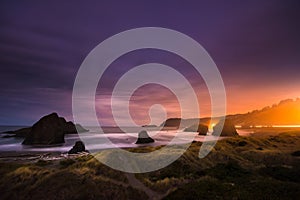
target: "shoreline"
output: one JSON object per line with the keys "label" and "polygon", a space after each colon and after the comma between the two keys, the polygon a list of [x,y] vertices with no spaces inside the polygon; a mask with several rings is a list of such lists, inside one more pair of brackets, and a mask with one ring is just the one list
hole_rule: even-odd
{"label": "shoreline", "polygon": [[[83,154],[67,154],[67,151],[52,150],[46,151],[47,148],[52,148],[47,146],[46,149],[42,150],[45,147],[40,147],[40,150],[36,149],[37,148],[30,150],[30,147],[26,150],[6,150],[8,151],[2,150],[0,152],[0,162],[22,162],[20,163],[42,160],[59,160],[77,157],[84,155],[87,155],[87,153]],[[266,128],[265,129],[261,128],[255,129],[238,129],[240,135],[235,138],[253,138],[258,140],[263,139],[270,137],[287,134],[290,136],[294,137],[300,136],[300,128],[282,128],[278,129]],[[165,146],[165,144],[160,144],[158,140],[156,144],[152,143],[148,145],[140,145],[129,147],[117,147],[99,149],[99,151],[117,148],[126,149],[158,148],[161,146]],[[234,138],[236,137],[218,137],[218,141],[226,139]],[[195,140],[193,141],[197,143],[201,143],[204,141]]]}
{"label": "shoreline", "polygon": [[30,152],[23,152],[11,151],[3,152],[4,151],[0,152],[0,163],[7,163],[11,162],[23,164],[26,163],[35,163],[41,161],[60,161],[66,159],[72,159],[83,156],[90,155],[92,155],[91,154],[83,152],[78,154],[68,154],[67,152],[61,153],[63,152],[40,152],[36,151]]}

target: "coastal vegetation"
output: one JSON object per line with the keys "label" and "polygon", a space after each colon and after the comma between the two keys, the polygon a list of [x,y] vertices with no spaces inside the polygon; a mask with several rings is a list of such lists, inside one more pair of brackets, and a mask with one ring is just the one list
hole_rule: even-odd
{"label": "coastal vegetation", "polygon": [[[47,160],[42,159],[15,161],[15,157],[10,160],[1,161],[0,175],[1,179],[0,184],[1,199],[102,199],[220,199],[297,199],[300,194],[300,159],[299,155],[300,139],[300,130],[283,132],[264,135],[256,134],[251,137],[244,137],[238,136],[220,140],[209,155],[202,159],[198,157],[199,149],[203,143],[194,141],[187,151],[176,161],[170,165],[157,171],[139,174],[129,174],[114,170],[101,163],[89,154],[59,159]],[[161,147],[140,147],[141,152],[152,151]],[[136,149],[127,149],[132,152]],[[107,153],[108,160],[111,155]]]}

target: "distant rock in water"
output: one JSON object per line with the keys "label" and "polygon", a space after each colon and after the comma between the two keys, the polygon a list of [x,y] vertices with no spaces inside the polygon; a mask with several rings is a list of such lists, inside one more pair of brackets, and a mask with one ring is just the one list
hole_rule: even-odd
{"label": "distant rock in water", "polygon": [[201,135],[206,135],[208,131],[208,126],[207,126],[203,124],[195,124],[191,126],[185,129],[184,128],[184,132],[198,132],[200,136]]}
{"label": "distant rock in water", "polygon": [[160,126],[165,127],[175,127],[179,128],[180,124],[182,120],[181,118],[172,118],[168,119],[161,124]]}
{"label": "distant rock in water", "polygon": [[153,125],[151,124],[149,125],[143,125],[142,127],[154,128],[158,126],[157,125]]}
{"label": "distant rock in water", "polygon": [[[22,144],[29,145],[48,145],[64,143],[64,135],[66,134],[89,131],[78,125],[74,126],[73,122],[68,122],[63,118],[58,116],[57,113],[53,113],[43,117],[31,127],[26,129],[22,131],[22,129],[15,131],[15,135],[16,134],[18,133],[24,135],[25,139]],[[77,126],[78,130],[77,132],[76,128]]]}
{"label": "distant rock in water", "polygon": [[[213,127],[213,131],[212,135],[217,135],[217,133],[221,133],[220,136],[238,136],[238,134],[234,125],[230,120],[226,119],[224,121],[220,121],[217,125]],[[224,122],[223,127],[222,126],[222,122]]]}
{"label": "distant rock in water", "polygon": [[61,118],[62,121],[64,125],[63,124],[64,128],[64,133],[67,134],[72,134],[77,133],[88,132],[88,130],[83,128],[80,124],[78,124],[74,125],[74,123],[70,121],[69,122],[65,122],[67,121],[63,118]]}
{"label": "distant rock in water", "polygon": [[137,142],[136,140],[136,144],[154,143],[152,142],[154,142],[154,139],[151,138],[145,130],[143,130],[139,132]]}
{"label": "distant rock in water", "polygon": [[73,146],[71,150],[68,151],[68,154],[75,154],[83,152],[88,152],[85,148],[85,146],[83,142],[81,141],[76,141],[75,145]]}
{"label": "distant rock in water", "polygon": [[79,124],[75,124],[76,132],[79,133],[88,132],[89,130],[84,128]]}
{"label": "distant rock in water", "polygon": [[31,129],[31,127],[26,127],[28,128],[22,128],[15,131],[7,131],[3,133],[11,134],[13,134],[7,137],[26,137],[26,135],[28,135],[30,133]]}
{"label": "distant rock in water", "polygon": [[183,129],[194,125],[195,124],[199,124],[199,123],[204,125],[205,124],[209,124],[210,122],[210,118],[201,118],[203,119],[196,118],[188,119],[174,118],[170,118],[166,120],[160,125],[160,127],[171,128]]}

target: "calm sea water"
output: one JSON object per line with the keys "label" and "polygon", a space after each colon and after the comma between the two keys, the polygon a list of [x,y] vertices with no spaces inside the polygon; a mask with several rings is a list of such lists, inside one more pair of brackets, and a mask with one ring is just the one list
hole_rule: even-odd
{"label": "calm sea water", "polygon": [[[147,128],[148,133],[155,141],[154,143],[139,145],[135,144],[140,128],[129,128],[131,127],[124,128],[127,133],[122,133],[121,129],[114,127],[105,127],[104,129],[105,133],[100,133],[96,127],[86,127],[90,130],[88,133],[76,134],[71,134],[65,135],[65,143],[60,145],[48,147],[40,147],[24,145],[20,144],[25,140],[22,138],[16,138],[12,137],[8,138],[2,138],[7,134],[3,134],[2,131],[16,130],[23,127],[17,126],[0,126],[0,131],[2,134],[0,134],[0,151],[31,151],[54,152],[66,152],[70,150],[76,141],[82,140],[86,145],[88,150],[97,150],[113,148],[133,148],[143,146],[153,146],[166,145],[171,143],[176,144],[188,143],[191,138],[196,141],[213,140],[217,140],[219,137],[211,136],[200,136],[193,132],[185,132],[172,130],[164,131],[157,131],[157,128]],[[178,139],[172,140],[177,134]]]}

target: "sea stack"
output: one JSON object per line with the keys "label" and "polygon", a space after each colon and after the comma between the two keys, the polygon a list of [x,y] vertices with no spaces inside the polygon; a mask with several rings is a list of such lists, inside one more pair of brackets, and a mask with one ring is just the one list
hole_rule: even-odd
{"label": "sea stack", "polygon": [[[53,113],[43,117],[31,127],[25,129],[26,133],[21,134],[24,135],[25,139],[22,144],[27,145],[48,145],[59,144],[64,143],[64,135],[66,134],[70,134],[80,132],[84,132],[89,131],[80,126],[81,125],[76,125],[75,126],[73,122],[67,122],[63,117],[59,117],[57,113]],[[17,133],[20,131],[14,131]]]}
{"label": "sea stack", "polygon": [[207,126],[203,124],[195,124],[191,126],[185,129],[184,128],[184,132],[198,132],[200,136],[201,135],[207,135],[208,130],[208,126]]}
{"label": "sea stack", "polygon": [[68,151],[68,154],[75,154],[83,152],[87,152],[85,148],[85,146],[83,142],[81,141],[76,141],[75,145],[73,146],[71,150]]}
{"label": "sea stack", "polygon": [[64,136],[63,125],[62,118],[61,120],[55,112],[51,114],[43,117],[37,122],[33,125],[29,133],[25,137],[25,139],[22,144],[29,145],[48,145],[64,143]]}
{"label": "sea stack", "polygon": [[138,138],[136,142],[136,144],[154,143],[152,142],[154,142],[154,138],[153,140],[148,134],[147,131],[143,130],[138,133]]}
{"label": "sea stack", "polygon": [[217,125],[213,127],[213,131],[212,135],[216,135],[220,133],[220,136],[238,136],[238,134],[234,125],[230,120],[226,119],[221,121],[217,124]]}

